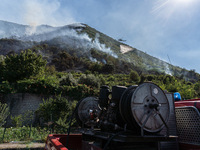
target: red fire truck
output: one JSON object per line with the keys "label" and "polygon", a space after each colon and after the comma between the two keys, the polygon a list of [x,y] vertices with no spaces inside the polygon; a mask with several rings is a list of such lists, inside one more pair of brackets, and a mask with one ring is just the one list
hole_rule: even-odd
{"label": "red fire truck", "polygon": [[[108,116],[115,115],[114,111],[110,113],[111,109],[117,110],[112,102],[118,104],[116,95],[120,96],[119,107],[125,107],[120,105],[121,101],[124,103],[131,103],[132,106],[127,105],[127,109],[131,106],[131,110],[141,108],[138,112],[140,112],[141,120],[146,120],[140,125],[140,121],[137,121],[141,128],[142,128],[141,133],[132,132],[136,134],[134,135],[127,133],[132,131],[128,129],[119,128],[126,131],[114,132],[114,129],[109,128],[110,131],[105,131],[102,128],[97,130],[94,129],[95,122],[94,117],[97,112],[90,108],[89,107],[97,105],[96,98],[91,97],[83,99],[79,103],[76,111],[79,116],[79,122],[85,114],[80,113],[85,112],[85,108],[88,112],[85,117],[90,118],[89,123],[82,134],[50,134],[47,139],[45,147],[45,150],[97,150],[120,149],[130,150],[131,149],[142,150],[147,149],[176,150],[195,150],[200,149],[200,115],[199,111],[200,107],[200,99],[182,100],[179,93],[167,93],[166,91],[162,91],[159,87],[151,83],[146,83],[137,87],[133,86],[123,90],[124,87],[113,87],[112,94],[113,99],[109,105],[110,105],[104,113]],[[100,91],[100,95],[98,101],[98,106],[103,101],[101,93],[106,93],[105,87],[102,87],[104,91]],[[165,126],[155,132],[152,125],[149,129],[149,124],[158,126],[156,129],[160,128],[158,124]],[[112,124],[102,119],[102,126],[106,125],[110,127]],[[167,110],[169,114],[168,117],[163,117],[165,114]],[[132,103],[137,100],[136,108]],[[128,117],[132,117],[130,114],[125,113]],[[138,96],[141,100],[141,104],[137,98]],[[166,104],[163,99],[168,99]],[[124,111],[130,111],[125,109],[120,108]],[[131,115],[135,115],[133,111],[132,111]],[[159,124],[155,121],[159,119]],[[132,118],[138,117],[136,111],[136,116]],[[116,123],[113,127],[117,127]],[[89,126],[90,130],[86,130]]]}

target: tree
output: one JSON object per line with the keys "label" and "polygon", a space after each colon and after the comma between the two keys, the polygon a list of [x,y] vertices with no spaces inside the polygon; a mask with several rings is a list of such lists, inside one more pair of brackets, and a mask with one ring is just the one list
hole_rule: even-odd
{"label": "tree", "polygon": [[59,72],[60,71],[65,71],[67,69],[73,68],[74,66],[74,62],[73,57],[69,54],[65,52],[61,52],[57,54],[58,58],[56,58],[52,59],[52,63],[55,64],[55,65]]}
{"label": "tree", "polygon": [[88,75],[82,74],[80,78],[78,79],[78,83],[81,84],[86,84],[86,85],[98,88],[100,88],[100,79],[94,75],[92,74],[86,74]]}
{"label": "tree", "polygon": [[53,121],[56,121],[60,118],[58,117],[63,117],[68,114],[72,111],[72,109],[70,105],[70,103],[66,98],[62,97],[60,96],[62,95],[59,95],[54,98],[50,98],[46,100],[43,100],[43,101],[42,105],[41,103],[37,111],[36,110],[36,114],[37,114],[44,119],[45,122],[50,120],[52,114],[52,116]]}
{"label": "tree", "polygon": [[90,70],[94,72],[94,71],[101,72],[102,68],[102,64],[99,64],[97,61],[96,63],[92,63],[90,67]]}
{"label": "tree", "polygon": [[109,62],[103,66],[102,69],[104,72],[113,73],[114,73],[115,69],[115,65],[114,67],[113,63]]}
{"label": "tree", "polygon": [[76,86],[77,85],[77,81],[76,80],[70,72],[67,76],[63,76],[60,80],[60,85],[69,85],[67,86],[71,85],[75,85]]}
{"label": "tree", "polygon": [[139,82],[140,78],[137,72],[135,71],[131,71],[129,75],[129,76],[132,81]]}
{"label": "tree", "polygon": [[19,55],[17,54],[12,55],[9,57],[8,55],[1,64],[0,67],[2,69],[1,72],[3,79],[4,80],[6,80],[10,82],[15,82],[19,80],[21,80],[25,78],[29,78],[29,77],[37,74],[44,69],[46,64],[46,60],[43,60],[41,55],[38,55],[34,53],[30,50],[26,50],[28,51],[22,51]]}

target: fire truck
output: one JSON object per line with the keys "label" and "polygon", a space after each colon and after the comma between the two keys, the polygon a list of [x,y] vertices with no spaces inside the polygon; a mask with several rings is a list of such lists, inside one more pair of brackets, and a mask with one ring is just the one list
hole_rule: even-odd
{"label": "fire truck", "polygon": [[76,128],[81,134],[70,134],[70,126],[68,130],[68,134],[52,134],[48,135],[45,147],[45,150],[113,150],[144,150],[148,149],[153,150],[187,150],[200,149],[200,115],[199,111],[200,107],[200,99],[181,100],[181,95],[178,93],[168,93],[155,84],[150,82],[146,82],[139,85],[133,85],[128,87],[122,86],[113,86],[111,91],[108,86],[101,86],[99,97],[92,97],[94,96],[87,97],[79,101],[71,117],[69,125],[71,126],[71,121],[75,117],[80,128]]}

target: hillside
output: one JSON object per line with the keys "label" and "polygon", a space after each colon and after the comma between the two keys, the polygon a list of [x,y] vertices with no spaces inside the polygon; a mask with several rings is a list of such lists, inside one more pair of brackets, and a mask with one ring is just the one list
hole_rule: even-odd
{"label": "hillside", "polygon": [[[43,25],[35,27],[31,27],[26,25],[21,25],[4,21],[0,21],[0,55],[5,55],[13,53],[18,53],[22,50],[31,49],[38,53],[42,54],[45,59],[47,59],[49,64],[52,64],[52,60],[56,58],[59,59],[60,56],[58,56],[59,52],[63,51],[68,53],[72,56],[77,56],[79,60],[84,57],[89,61],[102,63],[103,66],[109,62],[114,65],[116,69],[115,70],[116,73],[127,73],[131,70],[135,70],[139,73],[152,74],[162,73],[176,76],[181,78],[198,80],[200,75],[191,70],[189,71],[185,69],[175,66],[171,65],[170,64],[143,52],[137,49],[116,40],[108,36],[85,24],[78,23],[64,26],[60,27],[52,27],[47,25]],[[73,69],[74,65],[71,66],[65,69]],[[130,51],[124,52],[124,47]],[[75,66],[81,65],[78,62]],[[87,66],[86,69],[90,69]]]}

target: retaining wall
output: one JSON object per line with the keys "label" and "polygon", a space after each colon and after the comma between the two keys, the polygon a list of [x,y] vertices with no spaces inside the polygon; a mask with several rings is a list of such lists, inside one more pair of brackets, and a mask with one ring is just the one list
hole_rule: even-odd
{"label": "retaining wall", "polygon": [[[7,103],[7,104],[10,109],[10,115],[8,116],[6,126],[12,126],[12,123],[11,116],[19,116],[17,115],[23,114],[29,111],[34,111],[38,109],[40,104],[43,103],[43,99],[45,100],[50,97],[53,97],[49,95],[43,95],[43,96],[35,94],[23,93],[16,93],[14,94],[1,94],[0,97],[0,102],[3,103]],[[39,123],[40,118],[38,118],[34,113],[33,117],[32,124],[35,125],[38,123]]]}

